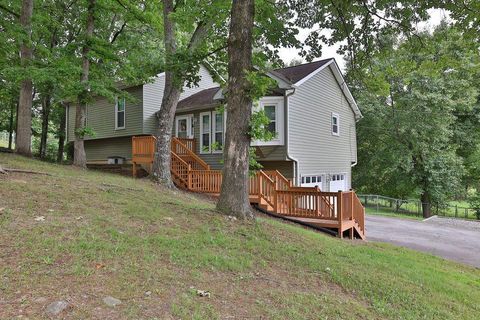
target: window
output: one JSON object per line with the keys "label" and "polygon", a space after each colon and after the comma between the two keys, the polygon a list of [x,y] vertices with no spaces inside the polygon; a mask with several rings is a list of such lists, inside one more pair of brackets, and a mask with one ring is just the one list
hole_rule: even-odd
{"label": "window", "polygon": [[125,129],[125,98],[118,98],[116,99],[115,110],[115,129]]}
{"label": "window", "polygon": [[224,138],[224,113],[214,112],[212,113],[213,123],[213,136],[214,152],[220,152],[223,150]]}
{"label": "window", "polygon": [[210,153],[211,151],[211,115],[210,111],[205,113],[201,113],[200,116],[200,153]]}
{"label": "window", "polygon": [[274,133],[272,134],[277,134],[278,130],[277,129],[277,123],[276,110],[276,106],[274,105],[265,105],[264,108],[265,113],[268,118],[269,118],[270,122],[268,125],[267,129],[268,131]]}
{"label": "window", "polygon": [[332,113],[332,135],[339,136],[339,134],[340,118],[338,114]]}
{"label": "window", "polygon": [[187,115],[183,115],[175,117],[175,136],[179,138],[192,138],[193,136],[194,129],[192,128],[193,122],[193,114],[189,114]]}
{"label": "window", "polygon": [[317,186],[318,187],[322,187],[322,176],[317,174],[318,175],[305,175],[301,177],[301,185],[305,187],[313,187]]}

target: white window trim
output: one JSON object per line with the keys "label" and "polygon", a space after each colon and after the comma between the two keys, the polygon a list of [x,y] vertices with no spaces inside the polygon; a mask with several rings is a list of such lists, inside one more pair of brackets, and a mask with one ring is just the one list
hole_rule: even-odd
{"label": "white window trim", "polygon": [[119,114],[118,107],[118,97],[116,97],[115,100],[115,107],[114,105],[115,111],[115,130],[122,130],[126,128],[126,103],[125,98],[120,98],[123,99],[124,104],[123,117],[124,117],[123,126],[121,127],[118,126],[118,112]]}
{"label": "white window trim", "polygon": [[[203,112],[199,114],[200,127],[199,144],[200,150],[200,154],[207,154],[211,153],[212,135],[212,113],[210,112]],[[203,141],[203,116],[208,116],[209,118],[209,127],[210,125],[209,140],[208,151],[204,150]]]}
{"label": "white window trim", "polygon": [[277,137],[269,141],[262,141],[256,140],[251,143],[252,146],[265,146],[284,145],[285,132],[284,129],[284,96],[270,96],[268,97],[264,97],[260,99],[258,105],[253,109],[256,111],[264,109],[264,105],[275,105],[276,127]]}
{"label": "white window trim", "polygon": [[[333,136],[340,136],[340,115],[332,112],[331,119],[331,132]],[[337,120],[337,125],[336,123],[337,128],[337,132],[335,133],[333,129],[334,124],[333,123],[333,119],[336,118]]]}
{"label": "white window trim", "polygon": [[175,118],[175,137],[178,137],[178,121],[184,119],[188,120],[187,121],[187,138],[191,138],[190,139],[194,137],[193,118],[194,115],[192,114],[185,114],[187,115],[183,115],[177,116]]}
{"label": "white window trim", "polygon": [[[211,114],[211,144],[217,143],[216,142],[216,115],[221,113],[222,112],[212,111]],[[222,137],[223,137],[222,145],[224,148],[226,129],[226,113],[225,111],[221,114],[223,114],[223,133]],[[223,153],[223,148],[220,150],[211,150],[212,153]]]}

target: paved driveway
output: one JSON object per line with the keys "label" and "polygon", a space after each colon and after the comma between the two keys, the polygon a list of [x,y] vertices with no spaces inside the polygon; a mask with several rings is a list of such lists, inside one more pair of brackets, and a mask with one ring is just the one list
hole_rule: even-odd
{"label": "paved driveway", "polygon": [[448,259],[475,266],[480,269],[480,222],[440,218],[432,218],[426,221],[366,215],[366,230],[367,240],[374,241],[386,242],[437,255]]}

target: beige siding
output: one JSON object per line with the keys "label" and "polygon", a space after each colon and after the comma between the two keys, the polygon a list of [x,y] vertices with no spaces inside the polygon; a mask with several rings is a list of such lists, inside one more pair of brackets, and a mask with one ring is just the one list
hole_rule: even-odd
{"label": "beige siding", "polygon": [[112,138],[96,140],[89,140],[85,141],[85,149],[87,157],[87,162],[93,162],[97,163],[102,162],[106,162],[108,157],[116,156],[123,157],[129,161],[131,160],[132,156],[132,150],[131,137],[122,137],[118,138]]}
{"label": "beige siding", "polygon": [[[143,119],[144,123],[143,134],[151,134],[155,133],[157,121],[155,114],[160,108],[163,96],[165,81],[164,74],[160,74],[152,83],[145,84],[143,87]],[[180,100],[185,98],[205,89],[219,86],[219,84],[215,82],[209,72],[205,67],[201,66],[199,72],[200,80],[197,86],[190,88],[185,86],[180,98]]]}
{"label": "beige siding", "polygon": [[[298,176],[309,174],[325,174],[328,178],[328,174],[347,173],[347,187],[351,187],[351,163],[356,161],[356,125],[354,113],[346,99],[331,69],[327,67],[298,87],[295,92],[289,99],[289,155],[298,161]],[[332,112],[340,115],[340,136],[333,136],[331,130],[331,120]],[[325,181],[323,189],[328,189]]]}
{"label": "beige siding", "polygon": [[[136,135],[142,133],[142,86],[125,89],[130,94],[133,100],[126,99],[125,129],[115,129],[115,102],[107,99],[103,97],[99,97],[93,102],[87,106],[87,126],[95,131],[95,137],[85,137],[85,140],[89,140]],[[68,111],[68,141],[74,141],[75,114],[76,110],[75,105],[71,105]]]}

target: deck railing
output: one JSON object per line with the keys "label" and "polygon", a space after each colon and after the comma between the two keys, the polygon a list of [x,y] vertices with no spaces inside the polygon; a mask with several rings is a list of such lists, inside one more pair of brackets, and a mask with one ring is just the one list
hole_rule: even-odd
{"label": "deck railing", "polygon": [[177,137],[174,139],[176,139],[183,144],[191,151],[195,153],[196,151],[196,143],[194,138],[181,138]]}
{"label": "deck railing", "polygon": [[210,168],[208,164],[186,145],[182,141],[188,140],[187,142],[192,139],[181,139],[173,137],[171,141],[171,151],[179,156],[184,160],[191,165],[193,170],[209,170]]}
{"label": "deck railing", "polygon": [[289,180],[282,175],[278,170],[261,170],[276,183],[275,184],[276,189],[281,190],[288,190],[291,186],[292,188],[293,184],[291,180]]}
{"label": "deck railing", "polygon": [[[249,194],[258,204],[267,205],[270,210],[280,215],[301,218],[309,218],[338,221],[339,230],[343,231],[342,224],[349,220],[355,221],[363,233],[365,232],[364,208],[354,191],[323,192],[317,187],[294,187],[292,181],[288,180],[278,170],[260,170],[249,178]],[[223,177],[221,170],[211,170],[209,165],[195,153],[195,139],[184,139],[172,138],[171,153],[171,169],[174,180],[182,188],[199,193],[220,194]],[[132,148],[135,176],[135,163],[153,163],[156,138],[152,136],[132,137]]]}
{"label": "deck railing", "polygon": [[133,136],[132,139],[132,161],[136,163],[149,163],[153,162],[156,138],[153,136]]}
{"label": "deck railing", "polygon": [[288,190],[276,190],[276,208],[277,213],[287,216],[310,218],[318,218],[330,220],[337,220],[341,217],[338,211],[342,207],[340,206],[331,204],[338,204],[339,193],[325,192],[321,192],[318,188],[314,187],[310,188],[306,187],[292,187]]}
{"label": "deck railing", "polygon": [[186,186],[188,182],[189,174],[191,170],[191,166],[186,162],[179,156],[172,152],[171,153],[171,170],[174,176],[178,178],[182,184]]}

